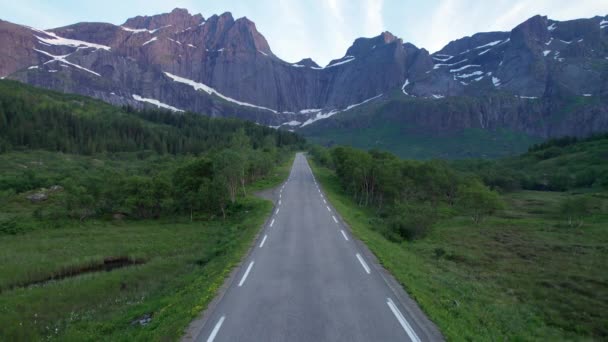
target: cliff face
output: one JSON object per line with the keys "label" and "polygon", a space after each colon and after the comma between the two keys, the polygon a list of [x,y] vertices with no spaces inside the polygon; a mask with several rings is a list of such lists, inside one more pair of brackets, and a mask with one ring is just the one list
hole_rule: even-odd
{"label": "cliff face", "polygon": [[[441,101],[454,97],[473,98],[464,112],[445,109],[439,114],[433,112],[434,105],[422,106],[417,121],[444,119],[424,125],[430,130],[441,130],[447,122],[454,129],[463,125],[479,125],[485,129],[507,125],[539,135],[585,134],[607,129],[605,100],[608,96],[608,16],[560,22],[539,16],[532,17],[509,32],[480,33],[451,42],[433,55],[384,31],[378,37],[357,39],[342,57],[322,68],[309,58],[292,65],[275,56],[265,38],[258,32],[254,23],[246,18],[234,19],[230,13],[205,18],[200,14],[192,15],[183,9],[175,9],[170,13],[129,19],[120,26],[103,23],[81,23],[45,31],[0,21],[0,75],[42,87],[92,96],[114,104],[138,106],[153,104],[217,116],[234,116],[252,120],[262,124],[296,129],[337,117],[357,106],[384,100],[407,99],[407,103]],[[564,111],[558,105],[573,97],[585,97],[594,107],[582,106],[576,117],[567,112],[563,120],[537,125],[548,115]],[[408,112],[410,105],[400,112]]]}

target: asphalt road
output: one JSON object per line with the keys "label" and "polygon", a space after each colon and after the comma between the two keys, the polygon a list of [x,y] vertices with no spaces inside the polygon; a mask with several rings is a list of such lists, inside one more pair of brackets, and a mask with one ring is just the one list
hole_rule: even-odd
{"label": "asphalt road", "polygon": [[199,322],[200,327],[191,330],[190,339],[201,341],[416,341],[442,340],[441,334],[390,276],[376,262],[365,246],[354,238],[331,206],[318,186],[304,156],[297,154],[289,179],[276,193],[275,210],[252,250],[228,284],[224,292]]}

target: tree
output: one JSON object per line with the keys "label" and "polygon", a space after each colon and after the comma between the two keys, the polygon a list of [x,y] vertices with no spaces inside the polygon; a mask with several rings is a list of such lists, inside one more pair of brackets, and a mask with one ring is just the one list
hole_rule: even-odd
{"label": "tree", "polygon": [[205,199],[203,195],[214,175],[214,169],[213,162],[206,158],[200,158],[175,171],[173,177],[174,190],[178,205],[183,208],[188,208],[191,222],[193,219],[193,215],[196,210],[201,210],[205,208]]}
{"label": "tree", "polygon": [[569,196],[561,202],[560,207],[560,212],[563,216],[567,218],[568,224],[571,228],[576,223],[578,229],[583,225],[584,219],[590,212],[591,207],[591,203],[590,199],[586,196]]}
{"label": "tree", "polygon": [[230,199],[232,203],[236,202],[237,195],[239,186],[244,176],[244,161],[240,154],[232,150],[224,149],[220,153],[216,154],[213,160],[214,171],[219,181],[224,184],[229,194]]}
{"label": "tree", "polygon": [[473,180],[458,186],[457,197],[457,204],[462,211],[468,215],[470,215],[474,223],[477,224],[481,222],[485,216],[492,214],[503,206],[498,193],[489,189],[477,180]]}

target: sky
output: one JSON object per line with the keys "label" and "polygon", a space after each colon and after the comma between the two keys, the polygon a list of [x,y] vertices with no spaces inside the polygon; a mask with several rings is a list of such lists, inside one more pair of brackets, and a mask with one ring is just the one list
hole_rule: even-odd
{"label": "sky", "polygon": [[245,16],[256,23],[258,30],[266,37],[274,54],[289,62],[296,62],[308,56],[321,65],[326,65],[329,61],[342,57],[355,38],[376,36],[387,30],[406,41],[435,52],[453,40],[479,32],[496,31],[508,31],[531,16],[540,14],[556,20],[565,20],[608,15],[608,0],[384,0],[176,0],[172,1],[160,0],[52,0],[0,0],[0,19],[43,29],[58,27],[84,21],[123,24],[127,18],[139,15],[151,15],[168,12],[177,7],[188,9],[191,14],[201,13],[205,17],[229,11],[236,18]]}

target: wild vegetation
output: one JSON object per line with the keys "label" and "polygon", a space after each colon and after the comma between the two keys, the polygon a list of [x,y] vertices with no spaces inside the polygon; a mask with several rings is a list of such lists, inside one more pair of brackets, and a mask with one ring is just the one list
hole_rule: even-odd
{"label": "wild vegetation", "polygon": [[54,338],[65,340],[98,340],[100,334],[109,340],[159,340],[179,338],[187,325],[210,301],[228,273],[246,251],[272,207],[271,203],[251,196],[253,191],[277,185],[286,178],[293,155],[306,142],[296,135],[237,120],[215,119],[193,114],[115,107],[80,96],[66,95],[9,82],[0,82],[0,283],[0,340],[34,340]]}
{"label": "wild vegetation", "polygon": [[348,147],[338,147],[328,150],[316,146],[311,149],[312,156],[319,165],[334,169],[343,189],[352,196],[358,205],[375,209],[379,218],[386,223],[383,227],[383,235],[394,241],[417,238],[425,235],[430,227],[438,218],[452,215],[454,211],[460,209],[471,217],[472,221],[477,224],[485,217],[501,207],[501,202],[497,194],[488,188],[475,177],[457,172],[446,163],[441,161],[424,161],[402,160],[389,153],[376,151],[367,152]]}
{"label": "wild vegetation", "polygon": [[581,140],[571,139],[556,140],[535,146],[521,156],[491,161],[470,160],[453,162],[401,160],[385,153],[356,151],[349,148],[313,149],[314,171],[331,201],[359,239],[365,242],[383,264],[416,300],[449,340],[601,340],[607,337],[608,278],[602,267],[608,259],[608,193],[604,178],[608,171],[608,138],[604,136]]}

